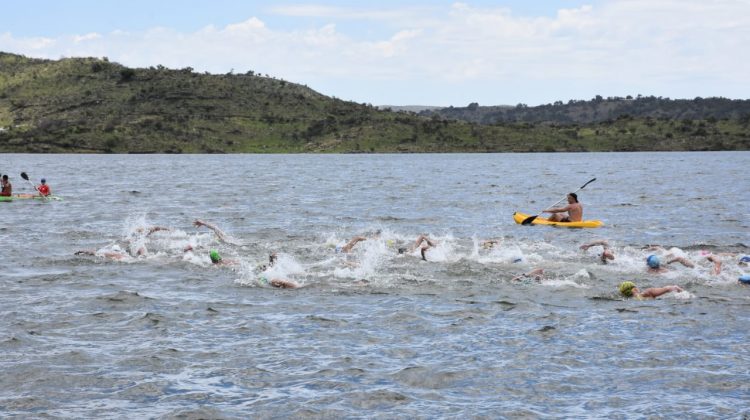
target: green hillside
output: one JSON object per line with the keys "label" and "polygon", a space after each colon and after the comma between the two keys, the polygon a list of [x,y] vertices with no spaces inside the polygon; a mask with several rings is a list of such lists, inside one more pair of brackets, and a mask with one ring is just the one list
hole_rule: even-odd
{"label": "green hillside", "polygon": [[566,104],[561,101],[532,107],[521,104],[514,106],[480,106],[476,102],[464,107],[450,107],[421,111],[420,115],[429,117],[433,116],[482,124],[494,124],[502,122],[520,122],[566,124],[588,124],[609,121],[624,117],[682,120],[710,120],[727,119],[750,120],[750,100],[736,100],[718,97],[686,99],[674,99],[650,96],[602,97],[598,95],[590,100],[569,100]]}
{"label": "green hillside", "polygon": [[623,117],[594,123],[557,125],[547,123],[505,122],[486,124],[447,120],[437,115],[427,117],[407,112],[393,112],[325,96],[305,86],[253,73],[216,75],[200,74],[189,68],[175,70],[159,67],[132,69],[100,58],[72,58],[57,60],[34,59],[0,52],[0,152],[181,153],[424,152],[573,151],[656,150],[701,150],[750,149],[748,118],[688,119]]}

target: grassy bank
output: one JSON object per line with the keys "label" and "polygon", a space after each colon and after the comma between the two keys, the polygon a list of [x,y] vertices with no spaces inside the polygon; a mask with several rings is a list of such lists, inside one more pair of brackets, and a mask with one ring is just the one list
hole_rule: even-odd
{"label": "grassy bank", "polygon": [[254,73],[216,75],[196,73],[190,68],[176,70],[160,67],[131,69],[101,58],[72,58],[57,60],[39,60],[0,52],[0,152],[180,153],[195,153],[446,152],[707,150],[750,150],[750,130],[747,119],[738,118],[676,119],[626,116],[602,122],[559,125],[547,122],[526,123],[504,122],[489,125],[445,119],[436,115],[428,117],[406,112],[394,112],[325,96],[305,86]]}

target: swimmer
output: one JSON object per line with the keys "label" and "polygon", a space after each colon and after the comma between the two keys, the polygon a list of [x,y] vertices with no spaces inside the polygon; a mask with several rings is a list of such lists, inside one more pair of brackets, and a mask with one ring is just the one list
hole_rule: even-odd
{"label": "swimmer", "polygon": [[524,278],[530,278],[538,282],[542,280],[544,272],[544,269],[540,268],[536,268],[526,273],[521,274],[511,279],[511,281],[518,281]]}
{"label": "swimmer", "polygon": [[415,241],[411,247],[407,249],[403,248],[399,248],[399,253],[411,253],[419,247],[422,260],[427,262],[426,256],[426,252],[431,248],[436,246],[438,242],[430,239],[427,235],[422,234],[417,237]]}
{"label": "swimmer", "polygon": [[750,263],[750,256],[742,256],[738,262],[739,267],[740,266],[748,266]]}
{"label": "swimmer", "polygon": [[[301,285],[291,280],[284,279],[280,278],[273,278],[269,280],[266,276],[261,274],[258,278],[261,283],[267,284],[273,287],[279,288],[290,289],[294,289],[302,287]],[[271,267],[273,267],[277,260],[277,253],[276,252],[269,254],[269,260],[268,265],[262,265],[258,267],[258,270],[262,272],[266,270]]]}
{"label": "swimmer", "polygon": [[262,264],[257,267],[259,271],[264,271],[271,267],[273,267],[277,259],[277,254],[278,253],[274,252],[269,255],[269,260],[268,264]]}
{"label": "swimmer", "polygon": [[159,231],[171,231],[172,229],[168,227],[156,226],[151,226],[147,228],[142,227],[135,229],[136,234],[137,233],[141,233],[146,232],[146,236],[150,236],[150,235]]}
{"label": "swimmer", "polygon": [[350,253],[355,245],[360,242],[363,241],[367,240],[367,238],[363,236],[354,236],[348,243],[341,247],[336,247],[336,252],[345,253]]}
{"label": "swimmer", "polygon": [[[647,257],[646,261],[648,268],[648,272],[654,274],[659,274],[669,271],[666,267],[661,267],[661,259],[657,256],[652,254]],[[690,268],[694,268],[696,264],[684,257],[676,257],[671,254],[667,254],[668,259],[665,265],[669,265],[676,262],[681,264],[686,267]],[[721,273],[722,263],[718,256],[710,254],[705,257],[706,259],[713,264],[711,273],[714,275],[718,275]]]}
{"label": "swimmer", "polygon": [[655,298],[670,292],[683,292],[682,288],[676,285],[663,286],[663,287],[650,288],[640,291],[633,282],[625,281],[619,286],[619,290],[622,295],[626,297],[633,297],[640,299]]}
{"label": "swimmer", "polygon": [[[652,274],[660,274],[668,271],[668,268],[661,265],[661,260],[658,256],[651,254],[646,259],[646,263],[648,267],[648,272]],[[677,262],[688,268],[694,268],[695,266],[691,261],[683,257],[672,257],[671,259],[667,260],[666,265],[669,265],[673,263]]]}
{"label": "swimmer", "polygon": [[148,255],[148,251],[143,241],[143,237],[147,237],[159,231],[171,231],[172,229],[168,227],[158,226],[150,226],[146,227],[139,227],[135,229],[122,241],[117,241],[119,247],[123,247],[126,252],[118,251],[107,251],[98,253],[94,250],[82,250],[75,252],[75,255],[80,255],[101,256],[107,259],[117,260],[121,260],[127,257],[139,257]]}
{"label": "swimmer", "polygon": [[193,223],[194,226],[199,227],[204,226],[213,231],[216,235],[219,241],[228,244],[237,246],[241,246],[242,244],[241,242],[229,236],[215,225],[211,223],[196,219]]}
{"label": "swimmer", "polygon": [[580,248],[585,251],[589,249],[590,247],[595,246],[602,246],[602,251],[599,255],[600,260],[603,264],[607,264],[608,260],[614,260],[615,258],[614,254],[609,246],[608,241],[604,240],[597,240],[599,241],[594,241],[587,244],[581,245]]}
{"label": "swimmer", "polygon": [[[117,261],[122,260],[130,256],[124,252],[110,251],[106,251],[108,252],[103,252],[98,255],[106,259],[117,260]],[[94,250],[79,250],[73,254],[79,256],[83,255],[88,256],[97,256],[97,252]]]}
{"label": "swimmer", "polygon": [[[336,246],[336,253],[350,253],[355,245],[360,242],[367,240],[369,238],[366,236],[355,236],[348,242],[343,246]],[[371,239],[375,239],[379,238],[381,234],[381,230],[377,230],[373,233],[369,234]]]}
{"label": "swimmer", "polygon": [[482,248],[486,249],[490,249],[499,244],[499,242],[501,241],[492,239],[490,240],[486,240],[481,243]]}
{"label": "swimmer", "polygon": [[273,287],[287,289],[294,289],[302,287],[301,285],[293,281],[285,279],[278,278],[274,278],[269,280],[266,276],[260,276],[259,279],[262,283],[267,284]]}
{"label": "swimmer", "polygon": [[213,265],[222,266],[230,266],[237,265],[239,261],[233,260],[226,260],[222,258],[218,251],[214,250],[209,250],[209,257]]}
{"label": "swimmer", "polygon": [[719,258],[718,256],[710,254],[706,256],[706,259],[712,263],[713,263],[712,273],[713,275],[717,275],[721,274],[722,266],[722,262]]}

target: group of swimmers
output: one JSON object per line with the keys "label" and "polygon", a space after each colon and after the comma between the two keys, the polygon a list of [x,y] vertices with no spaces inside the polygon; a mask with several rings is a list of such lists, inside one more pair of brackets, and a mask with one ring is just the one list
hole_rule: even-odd
{"label": "group of swimmers", "polygon": [[[119,261],[146,256],[148,252],[146,245],[147,239],[153,234],[163,231],[173,231],[171,227],[157,226],[150,226],[146,227],[139,227],[132,231],[124,242],[110,248],[101,250],[87,249],[77,251],[74,255],[85,256],[97,256],[107,259]],[[255,271],[259,273],[258,279],[261,283],[280,288],[300,288],[300,284],[292,280],[276,277],[269,278],[265,273],[274,266],[277,260],[277,253],[273,252],[269,256],[268,263],[259,265]],[[427,261],[426,252],[439,243],[426,235],[419,235],[414,242],[407,246],[396,248],[399,254],[412,253],[419,249],[422,260]],[[236,246],[242,246],[242,242],[228,235],[217,226],[212,223],[197,219],[192,224],[196,227],[205,227],[214,232],[218,241],[224,244]],[[382,231],[378,230],[373,233],[354,237],[343,245],[333,247],[337,254],[351,254],[355,246],[363,241],[376,239],[380,237]],[[240,262],[236,260],[223,258],[217,249],[210,249],[199,252],[206,252],[212,265],[217,266],[237,266]],[[181,249],[184,254],[198,252],[195,245],[187,244]],[[357,265],[348,258],[344,265],[351,266]],[[389,246],[393,245],[393,241],[388,241]]]}
{"label": "group of swimmers", "polygon": [[[674,255],[658,245],[650,245],[645,250],[656,252],[647,256],[645,260],[647,272],[651,274],[660,274],[668,271],[667,267],[674,263],[678,263],[686,267],[694,268],[696,264],[684,257]],[[619,287],[620,294],[625,297],[646,298],[654,298],[670,292],[679,292],[684,290],[675,284],[641,290],[632,281],[625,281]],[[560,208],[547,209],[543,212],[552,213],[550,220],[563,221],[581,221],[583,209],[575,193],[569,193],[568,198],[568,205]],[[100,255],[108,259],[121,260],[129,256],[145,256],[146,250],[142,240],[136,245],[137,241],[127,240],[126,252],[115,250],[98,253],[91,250],[78,251],[76,255]],[[274,251],[269,257],[269,262],[258,267],[260,281],[273,287],[286,288],[299,288],[300,284],[291,280],[280,278],[268,278],[263,274],[269,268],[273,267],[277,259],[277,255]],[[412,253],[419,249],[422,261],[427,261],[427,252],[439,243],[423,233],[417,237],[411,245],[397,248],[399,254]],[[581,250],[586,251],[593,247],[601,247],[598,257],[601,263],[606,264],[616,259],[608,240],[597,240],[580,246]],[[231,245],[243,245],[239,241],[229,236],[214,224],[199,219],[192,222],[195,227],[205,227],[213,231],[220,242]],[[350,254],[357,244],[370,239],[380,238],[381,230],[366,236],[356,236],[343,245],[335,247],[335,253]],[[703,252],[706,260],[712,263],[711,274],[720,275],[722,268],[722,262],[718,254]],[[223,259],[217,250],[212,249],[207,253],[213,265],[236,265],[239,261]],[[535,268],[530,271],[514,277],[512,281],[527,279],[541,280],[544,275],[544,268]],[[154,226],[147,228],[139,228],[135,230],[136,236],[147,237],[155,232],[172,229],[165,227]],[[487,240],[482,242],[482,248],[491,248],[500,243],[498,240]],[[739,265],[747,265],[750,261],[750,256],[742,256]],[[188,245],[182,250],[186,253],[195,251],[192,245]],[[750,277],[743,281],[744,275],[739,281],[750,284]],[[657,253],[664,254],[665,264]],[[735,256],[738,254],[723,253],[727,256]],[[346,265],[353,265],[348,260]],[[388,245],[394,245],[389,240]],[[519,258],[513,262],[520,262]]]}
{"label": "group of swimmers", "polygon": [[[568,193],[567,198],[568,203],[565,207],[546,209],[542,213],[552,213],[548,220],[558,222],[574,222],[583,220],[583,207],[575,193]],[[625,281],[620,285],[619,290],[624,297],[647,298],[654,298],[670,292],[680,292],[684,290],[676,285],[671,285],[640,290],[630,281]],[[667,260],[663,266],[660,256],[651,253],[645,260],[648,273],[655,274],[665,273],[670,269],[666,267],[676,262],[688,268],[694,268],[695,264],[686,258],[668,253],[663,257]],[[615,259],[614,253],[607,240],[598,240],[579,246],[585,251],[592,247],[601,246],[602,250],[598,255],[601,262],[605,264]],[[703,255],[712,265],[712,274],[717,275],[721,274],[722,262],[719,255],[704,251]],[[540,281],[545,271],[541,268],[536,268],[528,272],[517,276],[512,280],[518,280],[526,278],[530,278]],[[645,248],[649,251],[655,251],[666,252],[663,247],[656,245],[652,245]],[[742,256],[739,260],[739,265],[746,266],[750,261],[750,256]],[[750,284],[750,275],[742,275],[739,279],[739,283]],[[498,242],[490,240],[482,244],[486,246],[492,246]],[[729,253],[721,254],[727,256],[737,257],[737,254]]]}
{"label": "group of swimmers", "polygon": [[[646,271],[650,274],[661,274],[669,271],[668,266],[674,263],[678,263],[689,268],[693,268],[697,265],[687,258],[675,254],[658,245],[648,245],[645,250],[657,252],[648,255],[645,259]],[[682,288],[676,285],[668,285],[640,290],[633,281],[625,281],[619,285],[619,291],[622,296],[642,299],[655,298],[670,292],[683,292]],[[721,275],[722,267],[722,261],[720,256],[738,258],[738,266],[747,267],[750,263],[750,256],[745,255],[740,257],[737,253],[725,253],[715,254],[705,250],[700,253],[711,265],[711,275]],[[602,265],[615,260],[615,255],[607,240],[597,240],[579,246],[581,250],[586,251],[593,247],[599,246],[603,249],[597,254]],[[516,276],[511,280],[532,279],[540,282],[544,275],[544,268],[535,268],[530,271]],[[739,283],[750,284],[750,276],[744,275],[739,277]],[[498,241],[485,241],[483,245],[493,246]],[[662,257],[656,254],[658,253],[666,254]],[[663,258],[665,262],[661,263]]]}
{"label": "group of swimmers", "polygon": [[[79,255],[95,255],[114,260],[121,260],[131,257],[145,256],[147,252],[144,239],[157,232],[173,230],[168,227],[158,226],[138,227],[132,233],[123,250],[118,248],[106,251],[83,250],[75,253]],[[646,271],[651,274],[659,274],[667,272],[670,265],[676,263],[692,269],[697,265],[686,257],[675,255],[659,245],[650,245],[644,249],[654,252],[645,258]],[[682,292],[682,288],[676,285],[669,285],[641,290],[632,281],[625,281],[619,287],[620,294],[625,297],[632,297],[641,299],[654,298],[670,292]],[[277,252],[269,254],[268,262],[256,267],[258,281],[265,285],[280,288],[298,288],[302,286],[295,281],[279,277],[272,277],[267,274],[277,261]],[[405,246],[396,248],[399,254],[411,254],[418,250],[422,260],[427,261],[428,252],[438,245],[437,241],[423,234]],[[616,258],[615,252],[607,240],[598,240],[580,245],[582,252],[601,246],[601,251],[597,253],[597,257],[602,264],[612,263]],[[200,253],[207,252],[211,264],[217,266],[234,266],[240,263],[236,260],[223,258],[217,249],[198,251],[195,246],[188,244],[181,249],[185,253]],[[342,245],[332,246],[337,254],[351,254],[356,246],[364,241],[377,239],[382,235],[380,230],[368,234],[355,236]],[[239,246],[243,243],[228,235],[214,224],[198,219],[193,222],[194,227],[205,227],[214,232],[219,242],[230,245]],[[720,256],[735,256],[736,254],[727,253],[717,254],[704,251],[703,256],[712,264],[711,273],[718,276],[722,271],[722,263]],[[512,278],[512,282],[524,279],[542,280],[545,273],[544,268],[535,268]],[[485,249],[492,248],[501,242],[497,240],[486,240],[480,244]],[[747,266],[750,261],[750,256],[742,256],[739,261],[740,266]],[[353,266],[357,264],[348,259],[344,264]],[[396,247],[391,239],[387,241],[389,247]],[[521,258],[513,261],[520,262]]]}

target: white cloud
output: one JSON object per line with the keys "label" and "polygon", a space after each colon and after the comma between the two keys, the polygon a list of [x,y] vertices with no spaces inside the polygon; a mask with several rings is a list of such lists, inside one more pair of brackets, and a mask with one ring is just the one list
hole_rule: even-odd
{"label": "white cloud", "polygon": [[[446,104],[446,98],[466,98],[461,102],[479,100],[483,103],[543,102],[559,99],[641,93],[677,97],[720,95],[735,97],[750,97],[750,84],[745,82],[750,69],[750,3],[746,0],[717,0],[709,3],[701,0],[620,0],[562,10],[550,17],[521,17],[504,7],[474,7],[469,3],[457,3],[447,8],[416,9],[412,8],[362,9],[310,5],[277,7],[272,12],[285,16],[327,18],[331,22],[312,29],[276,29],[255,16],[221,28],[207,26],[195,32],[181,32],[162,27],[140,32],[117,31],[106,34],[93,33],[55,38],[25,38],[0,33],[0,50],[50,58],[65,56],[105,56],[130,66],[166,65],[222,73],[234,69],[237,73],[250,69],[311,85],[348,86],[348,91],[323,92],[345,98],[371,102],[416,102],[407,98],[431,96],[431,103]],[[367,19],[364,35],[343,22]],[[413,92],[400,88],[388,93],[382,85],[413,86]],[[499,91],[516,92],[512,98],[497,97]],[[375,25],[376,31],[366,31],[367,25]]]}
{"label": "white cloud", "polygon": [[322,5],[288,5],[270,8],[270,12],[278,15],[296,17],[309,17],[333,19],[362,20],[387,20],[398,19],[402,17],[405,9],[386,10],[345,8]]}
{"label": "white cloud", "polygon": [[97,33],[87,33],[89,34],[81,35],[77,35],[73,36],[73,42],[76,44],[83,42],[98,39],[102,36]]}

